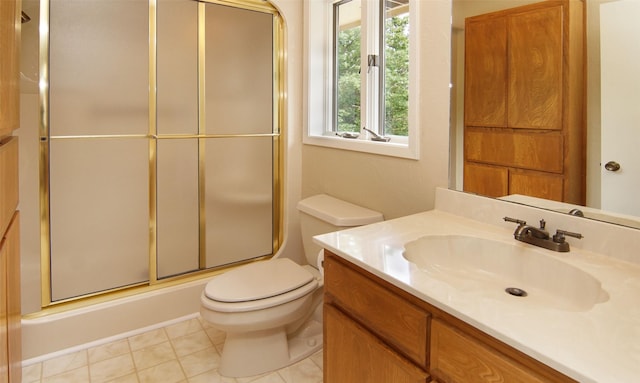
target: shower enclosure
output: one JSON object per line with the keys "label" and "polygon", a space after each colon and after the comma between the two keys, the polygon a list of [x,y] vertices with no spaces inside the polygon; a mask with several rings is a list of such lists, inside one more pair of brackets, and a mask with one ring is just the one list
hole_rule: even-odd
{"label": "shower enclosure", "polygon": [[214,0],[197,2],[190,0],[41,0],[40,77],[41,106],[40,163],[43,306],[137,286],[152,285],[272,255],[281,244],[281,186],[283,106],[282,77],[282,19],[268,2],[253,0]]}

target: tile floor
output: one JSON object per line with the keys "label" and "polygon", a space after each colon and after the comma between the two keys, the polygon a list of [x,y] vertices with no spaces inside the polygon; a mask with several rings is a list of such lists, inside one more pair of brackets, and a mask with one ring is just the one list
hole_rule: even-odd
{"label": "tile floor", "polygon": [[293,365],[274,372],[247,378],[226,378],[219,375],[217,370],[224,334],[210,327],[198,317],[110,343],[54,358],[23,367],[23,383],[80,383],[84,382],[137,383],[157,382],[162,383],[219,383],[322,383],[322,351]]}

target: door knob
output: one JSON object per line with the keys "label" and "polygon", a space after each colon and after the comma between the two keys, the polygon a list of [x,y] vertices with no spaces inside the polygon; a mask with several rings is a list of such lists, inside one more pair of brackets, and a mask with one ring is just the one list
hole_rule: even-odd
{"label": "door knob", "polygon": [[618,171],[621,167],[620,164],[614,161],[609,161],[604,166],[606,170],[614,172]]}

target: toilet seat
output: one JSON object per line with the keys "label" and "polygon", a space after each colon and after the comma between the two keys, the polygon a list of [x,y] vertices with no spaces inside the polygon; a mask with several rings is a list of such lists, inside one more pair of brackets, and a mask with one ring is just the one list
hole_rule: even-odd
{"label": "toilet seat", "polygon": [[211,310],[223,312],[235,312],[252,311],[275,306],[289,302],[304,296],[316,289],[318,285],[317,279],[305,268],[286,258],[279,258],[247,265],[213,278],[206,286],[203,293],[203,304]]}

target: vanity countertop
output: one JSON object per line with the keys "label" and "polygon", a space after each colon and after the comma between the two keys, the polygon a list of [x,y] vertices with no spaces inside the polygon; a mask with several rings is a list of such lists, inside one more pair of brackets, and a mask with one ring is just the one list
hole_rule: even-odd
{"label": "vanity countertop", "polygon": [[465,235],[530,246],[514,240],[512,230],[438,210],[426,212],[360,227],[317,236],[313,239],[323,247],[432,305],[452,315],[580,382],[637,382],[640,375],[640,265],[573,247],[569,253],[559,253],[539,248],[535,248],[588,273],[599,280],[610,299],[585,311],[562,310],[541,306],[519,297],[495,298],[473,289],[457,290],[443,281],[431,277],[403,258],[404,244],[426,235]]}

